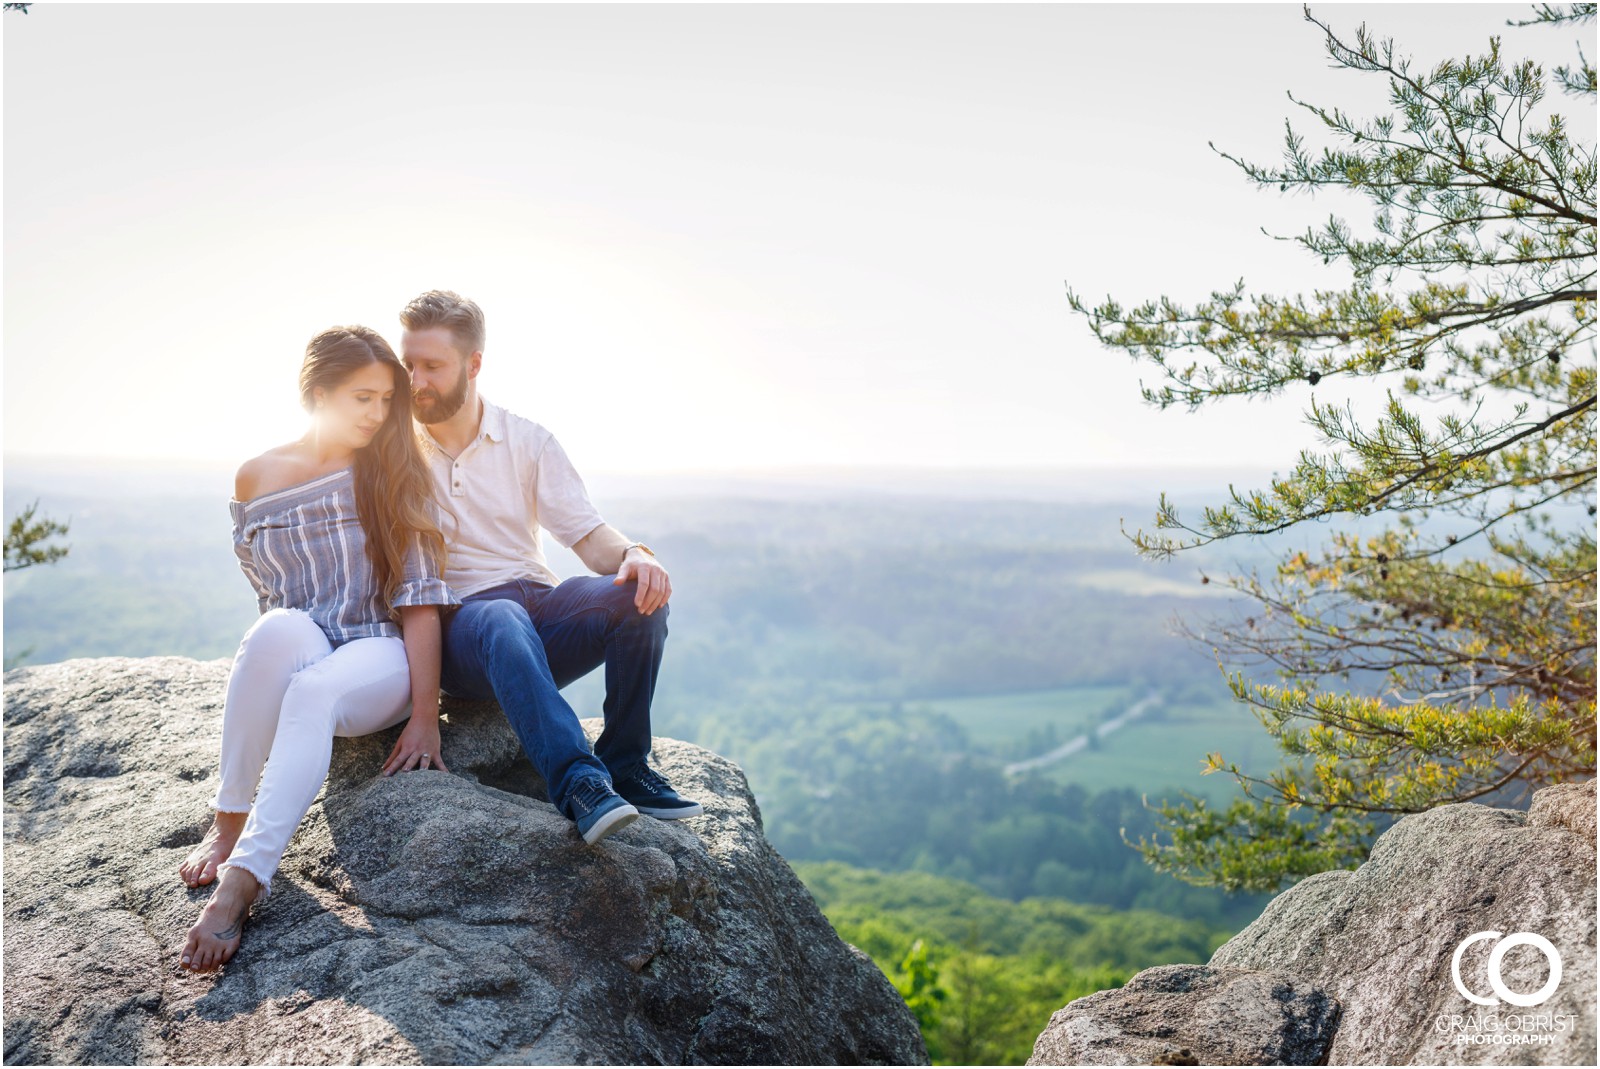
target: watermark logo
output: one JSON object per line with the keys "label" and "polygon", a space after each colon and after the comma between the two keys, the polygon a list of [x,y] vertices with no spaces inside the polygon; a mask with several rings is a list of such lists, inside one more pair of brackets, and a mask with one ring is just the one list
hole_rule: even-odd
{"label": "watermark logo", "polygon": [[[1562,978],[1562,957],[1553,944],[1546,937],[1528,931],[1505,934],[1495,929],[1471,933],[1456,946],[1451,961],[1451,977],[1456,990],[1463,998],[1485,1010],[1459,1014],[1438,1014],[1433,1029],[1457,1046],[1547,1046],[1576,1029],[1576,1015],[1547,1012],[1499,1012],[1496,1008],[1505,1005],[1526,1009],[1543,1004],[1552,997]],[[1516,992],[1506,983],[1502,972],[1508,952],[1522,946],[1531,947],[1544,956],[1548,969],[1548,978],[1537,990],[1527,993]],[[1486,979],[1492,995],[1483,994],[1462,978],[1462,959],[1467,950],[1478,943],[1493,941],[1487,960]]]}
{"label": "watermark logo", "polygon": [[[1562,977],[1562,959],[1553,944],[1543,936],[1529,932],[1517,932],[1505,937],[1500,931],[1488,930],[1471,934],[1459,943],[1452,956],[1451,973],[1454,986],[1463,997],[1474,1004],[1487,1007],[1499,1006],[1501,1001],[1519,1007],[1537,1006],[1548,1000],[1557,988]],[[1530,994],[1515,993],[1504,981],[1501,970],[1507,952],[1518,946],[1532,946],[1543,954],[1549,966],[1549,975],[1544,985]],[[1498,940],[1490,953],[1487,966],[1487,977],[1490,988],[1498,998],[1480,995],[1469,989],[1462,979],[1461,962],[1464,952],[1475,943],[1487,940]]]}

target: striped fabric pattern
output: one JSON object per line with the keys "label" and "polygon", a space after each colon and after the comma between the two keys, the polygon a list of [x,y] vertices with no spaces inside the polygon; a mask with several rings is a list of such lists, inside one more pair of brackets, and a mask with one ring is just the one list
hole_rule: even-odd
{"label": "striped fabric pattern", "polygon": [[[307,612],[324,631],[333,647],[363,637],[400,636],[400,630],[383,601],[372,565],[365,551],[365,535],[356,510],[353,470],[348,468],[244,502],[230,500],[235,554],[257,595],[259,611],[287,607]],[[453,605],[461,603],[422,554],[418,544],[410,554],[394,606]]]}

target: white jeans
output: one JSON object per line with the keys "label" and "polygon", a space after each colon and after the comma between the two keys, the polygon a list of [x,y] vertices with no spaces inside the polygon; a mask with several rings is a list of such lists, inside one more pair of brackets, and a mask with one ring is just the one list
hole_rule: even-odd
{"label": "white jeans", "polygon": [[396,637],[359,638],[333,648],[321,628],[304,611],[275,608],[262,615],[243,637],[232,665],[223,717],[220,784],[210,806],[219,811],[250,814],[236,846],[218,870],[235,865],[252,873],[260,882],[257,903],[269,896],[271,879],[291,838],[324,783],[330,766],[333,736],[358,736],[388,728],[408,718],[410,711],[410,677],[403,641]]}

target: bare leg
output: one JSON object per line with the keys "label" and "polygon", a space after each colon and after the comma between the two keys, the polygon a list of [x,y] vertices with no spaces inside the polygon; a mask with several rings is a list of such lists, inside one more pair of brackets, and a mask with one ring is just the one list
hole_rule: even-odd
{"label": "bare leg", "polygon": [[240,944],[245,918],[260,886],[256,876],[240,866],[228,866],[210,899],[202,910],[198,921],[190,930],[181,955],[181,965],[193,971],[207,971],[217,968],[231,958]]}
{"label": "bare leg", "polygon": [[231,852],[244,828],[248,813],[217,811],[212,825],[202,840],[179,867],[179,872],[185,883],[191,888],[212,882],[216,877],[217,868]]}

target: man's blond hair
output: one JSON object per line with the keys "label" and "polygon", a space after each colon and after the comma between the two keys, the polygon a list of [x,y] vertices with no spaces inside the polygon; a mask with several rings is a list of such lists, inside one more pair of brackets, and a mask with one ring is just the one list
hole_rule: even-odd
{"label": "man's blond hair", "polygon": [[399,318],[404,329],[415,331],[438,327],[443,327],[449,330],[458,349],[466,356],[482,351],[485,339],[485,324],[483,312],[475,302],[450,290],[429,290],[416,297],[403,308]]}

